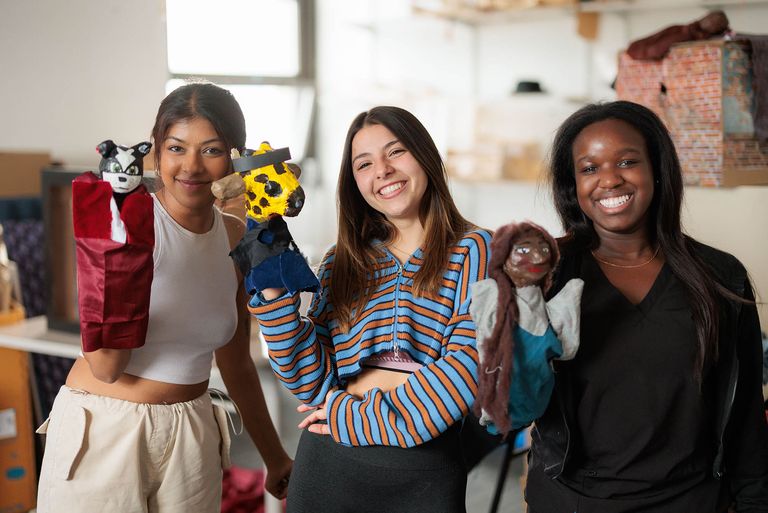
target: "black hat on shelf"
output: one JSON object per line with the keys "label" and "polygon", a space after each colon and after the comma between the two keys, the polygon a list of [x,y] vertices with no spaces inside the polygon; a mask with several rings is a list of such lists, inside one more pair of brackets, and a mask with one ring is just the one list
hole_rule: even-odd
{"label": "black hat on shelf", "polygon": [[542,93],[544,92],[539,82],[537,81],[530,81],[524,80],[517,82],[514,93],[516,94],[527,93]]}

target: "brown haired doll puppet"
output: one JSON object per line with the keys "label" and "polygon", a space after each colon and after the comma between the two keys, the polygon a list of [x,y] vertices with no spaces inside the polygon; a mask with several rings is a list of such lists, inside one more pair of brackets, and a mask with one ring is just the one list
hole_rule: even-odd
{"label": "brown haired doll puppet", "polygon": [[154,219],[153,200],[141,182],[143,174],[143,158],[149,153],[151,143],[143,142],[131,147],[120,146],[107,139],[96,147],[102,157],[99,167],[101,179],[91,172],[83,173],[73,181],[72,193],[74,234],[76,244],[78,300],[83,351],[88,352],[104,348],[115,349],[133,349],[144,345],[148,323],[150,294],[153,275]]}
{"label": "brown haired doll puppet", "polygon": [[470,312],[476,324],[480,364],[478,370],[478,394],[474,409],[489,432],[506,434],[510,431],[528,425],[544,413],[555,382],[550,362],[554,358],[565,360],[573,358],[578,348],[579,336],[580,301],[584,281],[574,278],[548,303],[543,299],[552,282],[552,276],[559,259],[557,243],[542,227],[530,222],[506,224],[496,232],[491,243],[490,277],[473,285]]}

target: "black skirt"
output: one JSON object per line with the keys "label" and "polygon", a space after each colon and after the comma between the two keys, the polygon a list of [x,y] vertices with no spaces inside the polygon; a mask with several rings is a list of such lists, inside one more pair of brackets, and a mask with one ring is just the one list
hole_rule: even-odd
{"label": "black skirt", "polygon": [[326,513],[403,513],[418,512],[465,513],[465,501],[467,472],[462,457],[458,425],[454,425],[437,438],[412,448],[382,446],[360,447],[349,447],[338,444],[330,436],[314,434],[305,430],[302,434],[297,451],[288,490],[287,513],[321,512]]}

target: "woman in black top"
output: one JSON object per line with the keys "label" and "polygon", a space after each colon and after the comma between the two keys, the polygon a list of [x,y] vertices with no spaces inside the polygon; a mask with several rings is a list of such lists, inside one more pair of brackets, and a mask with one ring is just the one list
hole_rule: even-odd
{"label": "woman in black top", "polygon": [[760,328],[752,291],[744,268],[734,257],[704,245],[681,233],[680,219],[683,183],[677,155],[667,130],[657,116],[641,105],[621,101],[584,107],[563,122],[554,141],[551,174],[555,203],[567,234],[560,242],[563,256],[551,295],[572,277],[586,281],[582,300],[581,345],[575,360],[556,363],[556,387],[547,410],[534,427],[526,496],[531,513],[722,513],[733,503],[737,512],[768,512],[768,434],[761,390],[762,366]]}

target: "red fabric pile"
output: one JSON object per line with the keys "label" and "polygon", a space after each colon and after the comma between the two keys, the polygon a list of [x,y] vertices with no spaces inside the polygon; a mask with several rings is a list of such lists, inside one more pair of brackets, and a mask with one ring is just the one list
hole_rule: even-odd
{"label": "red fabric pile", "polygon": [[221,513],[264,513],[264,483],[265,475],[263,470],[232,466],[224,471],[221,509]]}

